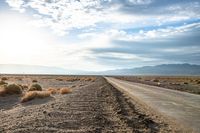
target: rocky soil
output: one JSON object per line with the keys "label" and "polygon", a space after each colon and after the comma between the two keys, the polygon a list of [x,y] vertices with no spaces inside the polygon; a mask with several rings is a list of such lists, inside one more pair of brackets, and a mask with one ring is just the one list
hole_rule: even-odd
{"label": "rocky soil", "polygon": [[36,99],[32,101],[25,103],[21,104],[19,101],[19,97],[15,96],[0,97],[0,132],[4,133],[42,133],[46,132],[51,133],[84,133],[88,132],[95,133],[110,133],[114,132],[119,133],[138,133],[177,132],[181,132],[181,130],[166,122],[162,119],[158,118],[158,116],[150,116],[144,112],[146,111],[140,107],[132,102],[122,93],[116,89],[106,82],[106,80],[101,77],[97,77],[97,79],[93,82],[89,81],[85,82],[78,81],[72,82],[59,81],[51,79],[46,79],[45,82],[41,82],[44,86],[51,83],[51,87],[68,86],[72,86],[72,93],[64,95],[57,94],[45,99]]}

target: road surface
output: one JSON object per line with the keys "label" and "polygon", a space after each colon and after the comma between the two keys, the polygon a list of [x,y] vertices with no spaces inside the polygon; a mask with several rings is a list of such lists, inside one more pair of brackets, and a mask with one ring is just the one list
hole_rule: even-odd
{"label": "road surface", "polygon": [[106,77],[107,81],[113,85],[117,88],[122,90],[126,92],[128,92],[129,96],[136,98],[152,108],[152,109],[156,110],[161,113],[176,120],[177,122],[182,124],[187,127],[191,128],[196,132],[200,132],[200,95],[191,94],[189,93],[172,90],[167,89],[143,84],[126,81],[108,77]]}

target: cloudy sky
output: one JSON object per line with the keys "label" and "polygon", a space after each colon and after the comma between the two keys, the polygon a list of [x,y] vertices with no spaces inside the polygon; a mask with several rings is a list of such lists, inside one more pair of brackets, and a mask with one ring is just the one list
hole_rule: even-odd
{"label": "cloudy sky", "polygon": [[23,64],[32,65],[53,66],[76,70],[97,71],[124,68],[131,68],[150,65],[154,65],[170,63],[183,63],[200,64],[200,0],[0,0],[0,64]]}

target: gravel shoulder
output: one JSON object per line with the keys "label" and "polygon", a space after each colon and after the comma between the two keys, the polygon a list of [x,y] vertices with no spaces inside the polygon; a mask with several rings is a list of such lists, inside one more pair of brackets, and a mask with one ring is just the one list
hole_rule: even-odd
{"label": "gravel shoulder", "polygon": [[155,86],[162,87],[167,89],[176,90],[184,92],[193,93],[191,94],[196,94],[200,95],[200,77],[198,76],[115,76],[113,77],[119,79],[123,80],[130,81],[132,82],[145,84]]}
{"label": "gravel shoulder", "polygon": [[[153,133],[160,132],[164,133],[173,132],[182,132],[182,130],[171,123],[166,122],[163,118],[162,120],[159,115],[147,113],[147,110],[135,102],[130,99],[124,94],[109,84],[106,80],[99,76],[94,82],[70,82],[70,87],[73,86],[72,93],[65,95],[54,95],[49,98],[43,99],[36,99],[27,103],[23,104],[19,103],[19,98],[13,98],[17,96],[11,96],[6,99],[5,97],[0,97],[0,132],[13,133],[25,133],[29,132],[33,133],[37,132],[60,133],[65,133],[74,132],[78,133],[93,132],[120,132],[133,133],[131,132],[140,133]],[[59,82],[51,79],[49,82],[48,79],[45,83],[51,82],[51,87],[55,85],[57,88],[60,85],[64,86],[69,84],[68,82]],[[13,97],[12,102],[9,102]]]}

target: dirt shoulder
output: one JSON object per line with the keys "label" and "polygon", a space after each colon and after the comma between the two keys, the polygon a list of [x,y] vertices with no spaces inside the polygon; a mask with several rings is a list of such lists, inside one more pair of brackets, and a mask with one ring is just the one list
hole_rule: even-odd
{"label": "dirt shoulder", "polygon": [[[54,95],[49,98],[45,99],[36,99],[27,103],[23,104],[19,103],[17,98],[15,103],[9,103],[9,98],[7,99],[0,97],[0,101],[5,100],[3,101],[7,103],[1,106],[0,117],[0,132],[14,133],[41,132],[46,132],[53,133],[57,132],[61,133],[70,132],[77,132],[81,133],[90,132],[140,132],[144,133],[155,132],[181,132],[181,130],[154,115],[146,114],[145,109],[142,109],[142,106],[132,101],[121,92],[113,87],[108,83],[102,77],[98,77],[94,82],[69,82],[73,85],[77,86],[73,88],[72,93],[65,95]],[[51,85],[59,86],[58,81],[53,81],[51,78]],[[61,86],[67,85],[67,82],[60,82]],[[6,108],[7,105],[10,108]],[[0,105],[3,104],[1,101]]]}
{"label": "dirt shoulder", "polygon": [[186,92],[200,95],[200,77],[198,76],[115,76],[115,78],[128,81],[139,83],[150,85],[162,87],[168,89],[176,90]]}

